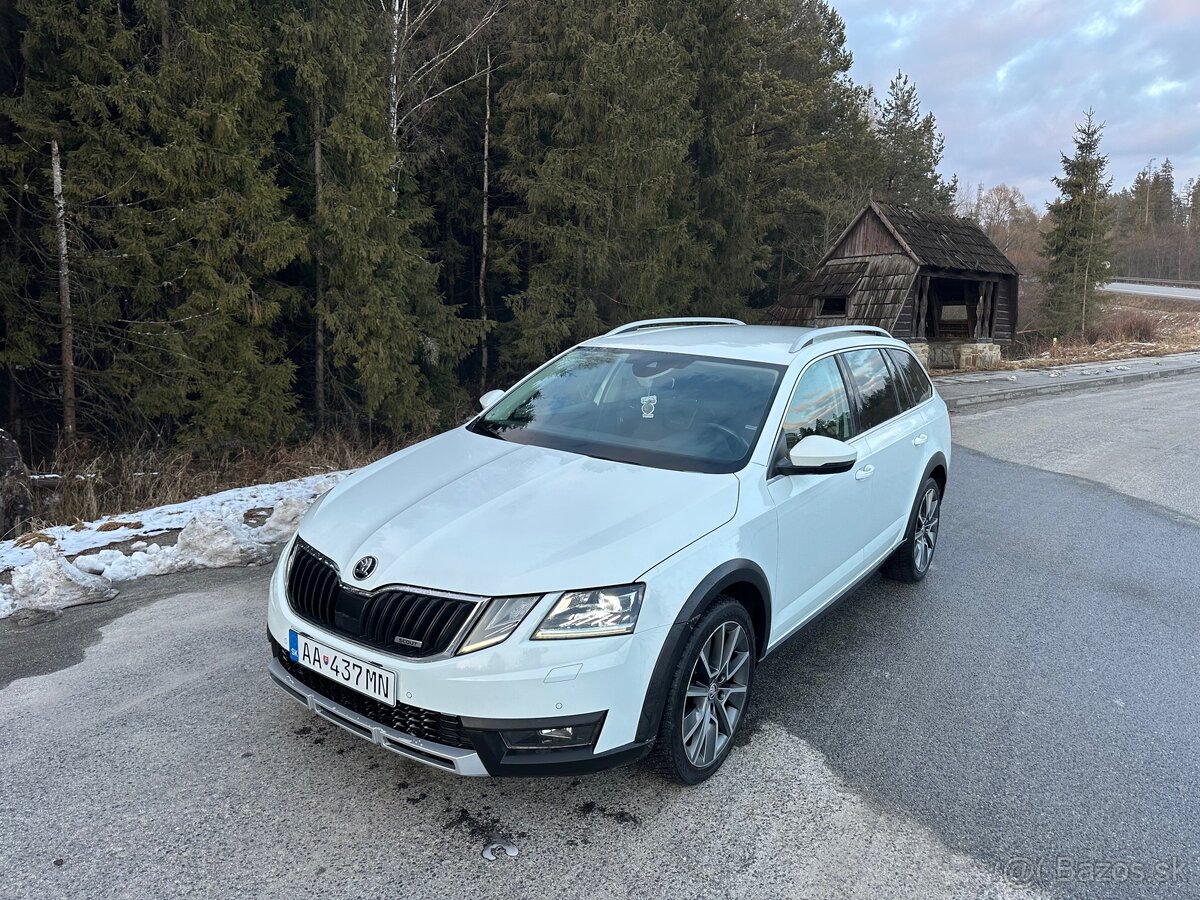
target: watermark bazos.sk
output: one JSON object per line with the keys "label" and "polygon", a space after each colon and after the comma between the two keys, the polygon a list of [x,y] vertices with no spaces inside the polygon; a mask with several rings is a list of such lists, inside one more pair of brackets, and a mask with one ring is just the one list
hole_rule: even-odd
{"label": "watermark bazos.sk", "polygon": [[1003,862],[1002,873],[1008,879],[1022,883],[1054,881],[1088,883],[1183,883],[1188,880],[1184,861],[1175,856],[1152,860],[1081,858],[1064,855],[1050,856],[1014,856]]}

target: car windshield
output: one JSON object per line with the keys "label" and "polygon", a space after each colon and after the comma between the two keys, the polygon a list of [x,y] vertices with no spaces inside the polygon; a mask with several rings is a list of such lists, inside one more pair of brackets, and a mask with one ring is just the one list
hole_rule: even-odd
{"label": "car windshield", "polygon": [[626,463],[697,472],[724,473],[740,470],[748,461],[776,392],[784,366],[644,350],[584,347],[575,349],[546,365],[471,424],[473,432],[512,442],[552,448]]}

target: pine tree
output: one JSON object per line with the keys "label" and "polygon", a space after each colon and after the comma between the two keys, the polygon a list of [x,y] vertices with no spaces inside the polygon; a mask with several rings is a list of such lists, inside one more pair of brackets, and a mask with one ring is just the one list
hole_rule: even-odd
{"label": "pine tree", "polygon": [[756,200],[756,181],[768,175],[755,167],[760,141],[755,135],[754,73],[757,67],[752,48],[754,22],[748,17],[745,3],[725,0],[687,0],[675,7],[667,27],[678,36],[695,79],[691,102],[697,116],[691,151],[693,206],[691,231],[703,253],[693,307],[700,314],[723,315],[740,314],[750,293],[761,287],[760,273],[769,251],[763,240],[771,219]]}
{"label": "pine tree", "polygon": [[[273,328],[291,293],[275,277],[301,250],[300,235],[283,206],[284,195],[267,160],[271,141],[282,124],[282,110],[270,86],[264,23],[236,0],[190,0],[185,4],[165,4],[148,10],[146,23],[157,38],[159,64],[135,68],[134,89],[152,97],[137,150],[130,158],[132,191],[119,219],[130,222],[118,243],[137,255],[145,273],[131,287],[131,306],[139,323],[125,353],[130,365],[118,365],[140,414],[176,425],[180,439],[190,442],[266,442],[286,437],[296,424],[292,367]],[[137,194],[151,198],[153,216],[143,230],[135,227]],[[129,236],[138,241],[137,252],[130,246]]]}
{"label": "pine tree", "polygon": [[1100,143],[1104,125],[1095,120],[1094,112],[1089,110],[1083,123],[1077,125],[1074,139],[1075,151],[1072,157],[1061,154],[1063,175],[1052,180],[1061,195],[1048,206],[1050,228],[1046,235],[1043,251],[1047,264],[1044,280],[1046,294],[1042,310],[1044,324],[1056,335],[1082,332],[1095,320],[1099,303],[1097,289],[1109,275],[1111,252],[1107,231],[1111,210],[1110,190],[1112,181],[1107,175],[1107,156],[1100,154]]}
{"label": "pine tree", "polygon": [[[265,81],[261,29],[231,0],[196,0],[187,4],[113,9],[109,4],[25,3],[27,80],[22,96],[4,108],[29,148],[42,222],[64,224],[65,242],[53,227],[56,264],[43,255],[40,290],[44,310],[53,284],[73,320],[79,375],[80,414],[96,429],[148,428],[158,436],[207,444],[267,441],[286,435],[292,428],[291,368],[271,330],[280,302],[272,274],[294,256],[297,246],[282,207],[282,195],[263,159],[280,118]],[[62,382],[70,382],[68,318],[62,315]],[[47,174],[57,167],[62,183],[61,195]],[[64,419],[69,418],[70,395],[63,391]],[[57,272],[69,270],[69,278],[57,285]]]}
{"label": "pine tree", "polygon": [[1175,195],[1174,168],[1170,159],[1166,158],[1154,174],[1150,184],[1150,221],[1154,229],[1173,225],[1176,219],[1175,208]]}
{"label": "pine tree", "polygon": [[[508,199],[498,181],[496,92],[504,82],[505,72],[498,50],[489,68],[487,61],[487,45],[461,57],[446,75],[455,82],[466,79],[449,101],[428,112],[422,123],[438,140],[429,142],[415,169],[424,200],[430,211],[421,238],[438,270],[437,289],[444,303],[462,310],[462,315],[476,319],[486,333],[488,353],[494,352],[494,330],[487,327],[503,306],[502,296],[512,290],[512,267],[506,257],[497,257],[495,211],[507,205]],[[481,302],[479,281],[481,270],[485,131],[488,137],[489,248]],[[486,337],[482,333],[475,355],[462,363],[463,381],[477,383],[484,366],[480,349]],[[485,125],[485,89],[490,87],[491,117]],[[490,74],[473,79],[478,70]],[[495,37],[481,36],[484,44]]]}
{"label": "pine tree", "polygon": [[888,95],[881,108],[877,131],[883,166],[879,181],[881,192],[879,199],[928,211],[947,212],[952,211],[957,183],[944,181],[937,171],[944,152],[944,140],[931,113],[922,116],[916,87],[902,72],[898,72],[889,85]]}
{"label": "pine tree", "polygon": [[501,144],[509,162],[502,177],[522,206],[504,222],[504,237],[515,248],[526,276],[524,289],[508,299],[517,336],[509,362],[537,362],[574,340],[586,338],[614,322],[686,312],[698,285],[698,256],[690,231],[688,151],[693,139],[693,82],[687,75],[683,50],[649,14],[653,4],[632,0],[616,4],[593,0],[567,5],[535,0],[512,23],[512,76],[497,98],[505,121]]}
{"label": "pine tree", "polygon": [[295,277],[305,300],[294,313],[309,325],[312,351],[307,361],[319,425],[326,407],[353,428],[376,421],[395,430],[426,429],[437,420],[433,385],[466,351],[474,332],[435,293],[436,269],[427,257],[418,234],[428,218],[412,172],[412,161],[401,152],[392,129],[386,68],[389,58],[390,17],[385,10],[353,0],[313,0],[304,9],[281,8],[276,46],[289,103],[290,127],[283,157],[292,204],[308,242],[308,260]]}
{"label": "pine tree", "polygon": [[[24,27],[21,44],[22,91],[19,95],[0,98],[0,114],[15,137],[2,158],[14,188],[10,193],[14,216],[24,219],[16,240],[24,242],[23,253],[6,268],[17,292],[6,300],[6,363],[26,369],[20,386],[56,413],[55,441],[72,436],[62,434],[82,394],[86,414],[100,393],[86,372],[78,391],[73,386],[76,362],[92,363],[97,354],[96,330],[115,317],[113,305],[96,290],[91,278],[100,255],[81,236],[90,236],[90,224],[102,218],[88,203],[108,187],[98,174],[110,165],[110,130],[94,120],[92,97],[86,86],[100,81],[117,82],[133,56],[111,45],[111,25],[94,7],[76,11],[74,5],[25,2],[16,8]],[[74,345],[64,351],[63,334],[69,334]],[[63,319],[63,308],[71,308],[71,321]]]}
{"label": "pine tree", "polygon": [[[754,0],[746,10],[755,26],[752,32],[754,58],[749,67],[752,90],[752,125],[756,151],[753,199],[764,217],[770,256],[761,275],[763,284],[751,300],[754,306],[769,306],[794,285],[823,252],[827,238],[823,232],[822,201],[853,176],[846,161],[855,153],[854,141],[841,125],[848,111],[854,117],[854,89],[846,77],[852,60],[845,46],[844,24],[836,12],[823,0]],[[856,193],[846,217],[857,211],[867,193],[865,188]]]}
{"label": "pine tree", "polygon": [[[18,373],[29,368],[43,353],[42,343],[31,329],[28,283],[29,274],[26,227],[24,153],[14,123],[4,115],[0,105],[0,380],[4,385],[2,400],[6,408],[5,427],[19,439],[18,394]],[[20,38],[27,25],[13,4],[6,4],[0,11],[0,97],[13,97],[21,92]]]}

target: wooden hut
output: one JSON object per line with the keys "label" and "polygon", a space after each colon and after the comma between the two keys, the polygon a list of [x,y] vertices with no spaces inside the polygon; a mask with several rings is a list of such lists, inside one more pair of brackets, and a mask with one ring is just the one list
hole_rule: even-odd
{"label": "wooden hut", "polygon": [[931,365],[986,365],[999,359],[1001,345],[1012,341],[1016,328],[1019,271],[975,223],[949,215],[918,212],[910,208],[870,202],[839,237],[808,278],[768,312],[774,323],[810,326],[866,324],[879,326],[925,350]]}

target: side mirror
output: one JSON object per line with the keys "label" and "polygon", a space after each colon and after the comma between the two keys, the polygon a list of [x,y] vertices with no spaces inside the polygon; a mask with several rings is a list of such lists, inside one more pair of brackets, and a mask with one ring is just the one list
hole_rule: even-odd
{"label": "side mirror", "polygon": [[488,409],[501,399],[505,392],[499,389],[495,389],[485,393],[480,397],[479,401],[481,409],[486,411]]}
{"label": "side mirror", "polygon": [[832,474],[848,472],[857,460],[857,450],[852,446],[839,440],[820,435],[809,435],[797,443],[788,453],[786,459],[779,461],[775,467],[775,473],[789,475],[814,474]]}

